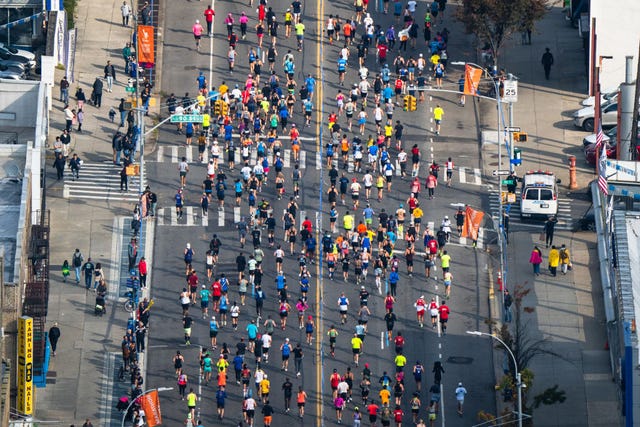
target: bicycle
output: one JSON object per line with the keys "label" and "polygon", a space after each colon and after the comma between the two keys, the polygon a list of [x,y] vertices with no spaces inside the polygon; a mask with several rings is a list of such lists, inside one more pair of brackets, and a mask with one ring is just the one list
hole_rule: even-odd
{"label": "bicycle", "polygon": [[124,310],[130,313],[134,312],[139,302],[139,281],[133,277],[127,279],[126,286],[132,290],[126,292],[124,296],[128,299],[123,303]]}

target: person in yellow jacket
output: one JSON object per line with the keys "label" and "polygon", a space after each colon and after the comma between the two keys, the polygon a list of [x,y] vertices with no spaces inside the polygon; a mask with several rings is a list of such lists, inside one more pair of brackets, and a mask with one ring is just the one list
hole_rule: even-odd
{"label": "person in yellow jacket", "polygon": [[557,248],[553,245],[548,255],[549,269],[549,270],[554,277],[556,276],[557,272],[557,267],[559,266],[560,260],[560,254]]}

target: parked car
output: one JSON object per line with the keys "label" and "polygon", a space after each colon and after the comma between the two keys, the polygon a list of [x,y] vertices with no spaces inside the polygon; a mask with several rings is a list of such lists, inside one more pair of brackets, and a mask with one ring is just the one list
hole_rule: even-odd
{"label": "parked car", "polygon": [[9,69],[9,70],[19,74],[28,74],[28,69],[21,63],[13,61],[9,61],[1,60],[0,58],[0,67]]}
{"label": "parked car", "polygon": [[[617,132],[618,128],[617,125],[603,132],[603,142],[607,143],[611,140],[617,140]],[[588,146],[596,143],[596,133],[587,136],[583,138],[583,148]]]}
{"label": "parked car", "polygon": [[5,66],[0,65],[0,79],[20,80],[25,78],[25,74],[24,71],[21,71],[17,69]]}
{"label": "parked car", "polygon": [[[588,132],[594,132],[594,113],[595,111],[593,106],[589,107],[585,107],[573,113],[574,125]],[[601,124],[603,128],[617,125],[618,105],[617,101],[611,101],[601,106]]]}
{"label": "parked car", "polygon": [[36,64],[35,60],[30,60],[24,57],[18,55],[14,55],[5,49],[0,48],[0,59],[4,61],[11,61],[18,62],[24,64],[25,68],[31,69],[35,68]]}
{"label": "parked car", "polygon": [[[610,88],[605,90],[601,92],[601,105],[613,100],[614,101],[617,99],[619,87],[614,88]],[[595,104],[595,96],[590,96],[582,101],[581,104],[582,106],[587,107],[591,106],[592,108]]]}
{"label": "parked car", "polygon": [[11,54],[21,56],[26,58],[31,61],[35,61],[36,60],[36,56],[34,53],[27,50],[9,46],[1,42],[0,43],[0,48],[3,48],[9,51]]}
{"label": "parked car", "polygon": [[[585,159],[588,164],[595,166],[597,156],[601,154],[597,152],[597,144],[593,144],[589,145],[584,148]],[[613,138],[607,145],[607,157],[611,159],[617,159],[617,140]],[[640,158],[640,145],[636,145],[636,158]]]}

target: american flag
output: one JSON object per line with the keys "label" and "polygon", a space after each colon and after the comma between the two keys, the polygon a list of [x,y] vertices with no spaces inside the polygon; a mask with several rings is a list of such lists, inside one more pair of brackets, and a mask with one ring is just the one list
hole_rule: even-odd
{"label": "american flag", "polygon": [[599,159],[598,166],[598,186],[601,192],[606,196],[608,196],[608,185],[606,173],[607,153],[607,148],[603,141],[604,135],[601,126],[599,126],[598,131],[596,135],[596,150],[602,150],[601,155]]}

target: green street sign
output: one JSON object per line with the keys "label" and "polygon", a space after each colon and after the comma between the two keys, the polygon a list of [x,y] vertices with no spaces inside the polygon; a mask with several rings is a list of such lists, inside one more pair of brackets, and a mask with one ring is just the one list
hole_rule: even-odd
{"label": "green street sign", "polygon": [[126,92],[129,93],[134,93],[136,89],[135,87],[131,87],[127,86],[128,87],[125,87]]}
{"label": "green street sign", "polygon": [[191,114],[187,115],[172,115],[171,118],[171,123],[202,123],[203,121],[203,115],[195,114]]}
{"label": "green street sign", "polygon": [[504,185],[508,186],[511,185],[515,185],[515,184],[514,180],[508,179],[504,180],[502,180],[501,184]]}

